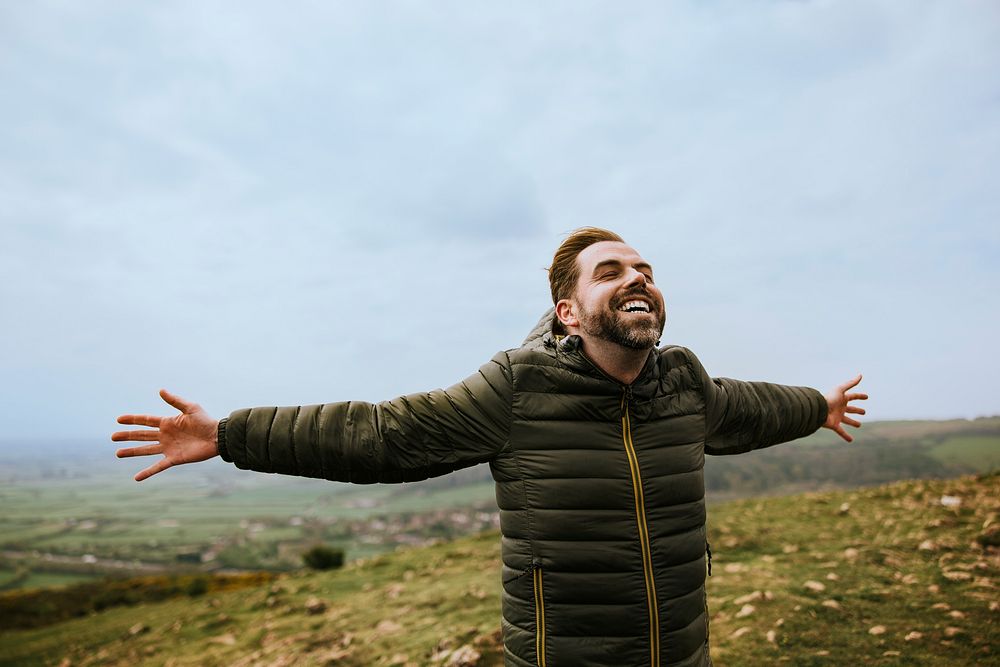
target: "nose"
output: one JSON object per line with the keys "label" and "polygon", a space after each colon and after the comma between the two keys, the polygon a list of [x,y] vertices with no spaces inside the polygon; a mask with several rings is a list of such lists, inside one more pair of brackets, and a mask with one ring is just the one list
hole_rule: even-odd
{"label": "nose", "polygon": [[627,285],[631,285],[640,284],[644,285],[648,282],[647,278],[644,273],[632,268],[628,277]]}

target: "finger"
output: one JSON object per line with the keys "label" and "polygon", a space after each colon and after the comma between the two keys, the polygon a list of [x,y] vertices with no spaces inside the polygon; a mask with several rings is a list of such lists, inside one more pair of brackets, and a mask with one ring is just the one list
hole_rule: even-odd
{"label": "finger", "polygon": [[834,429],[837,434],[847,442],[853,442],[853,437],[846,432],[841,425],[838,424]]}
{"label": "finger", "polygon": [[845,397],[847,401],[862,400],[868,400],[868,394],[864,393],[855,393],[853,394],[847,394]]}
{"label": "finger", "polygon": [[184,413],[189,413],[195,408],[195,404],[167,391],[167,390],[161,388],[159,394],[164,401]]}
{"label": "finger", "polygon": [[145,415],[122,415],[117,418],[117,423],[128,425],[135,425],[155,427],[159,426],[162,418],[157,416]]}
{"label": "finger", "polygon": [[856,414],[865,415],[866,413],[864,409],[856,406],[848,405],[845,409],[846,412]]}
{"label": "finger", "polygon": [[852,379],[840,385],[839,388],[845,391],[852,388],[856,386],[861,382],[862,376],[863,375],[859,374]]}
{"label": "finger", "polygon": [[134,477],[135,481],[139,482],[167,469],[172,466],[169,460],[164,458],[151,466],[137,473]]}
{"label": "finger", "polygon": [[861,423],[858,421],[853,419],[846,416],[842,416],[841,422],[849,425],[855,427],[860,427]]}
{"label": "finger", "polygon": [[162,445],[158,444],[144,446],[118,449],[115,454],[119,458],[124,458],[157,454],[161,454],[163,452]]}
{"label": "finger", "polygon": [[161,432],[158,430],[151,430],[147,431],[121,431],[113,433],[111,437],[112,441],[159,441]]}

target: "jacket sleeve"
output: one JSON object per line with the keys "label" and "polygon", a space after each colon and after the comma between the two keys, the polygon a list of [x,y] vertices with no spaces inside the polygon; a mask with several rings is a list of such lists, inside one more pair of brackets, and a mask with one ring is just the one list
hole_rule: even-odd
{"label": "jacket sleeve", "polygon": [[738,454],[804,437],[816,431],[826,420],[828,407],[825,397],[813,388],[782,385],[763,382],[750,382],[724,378],[711,378],[696,357],[689,351],[689,357],[703,388],[706,416],[705,452],[714,455]]}
{"label": "jacket sleeve", "polygon": [[237,410],[219,424],[219,451],[223,459],[245,469],[359,483],[409,482],[436,476],[487,461],[496,456],[507,443],[510,426],[512,387],[510,364],[506,353],[501,352],[474,374],[451,387],[375,403],[353,401],[294,407],[265,407]]}

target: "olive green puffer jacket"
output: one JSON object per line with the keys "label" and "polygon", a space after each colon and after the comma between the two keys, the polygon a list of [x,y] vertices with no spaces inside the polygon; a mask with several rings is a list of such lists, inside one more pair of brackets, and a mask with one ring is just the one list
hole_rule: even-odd
{"label": "olive green puffer jacket", "polygon": [[237,410],[220,423],[220,455],[240,468],[360,483],[415,481],[488,461],[495,479],[502,534],[502,624],[507,665],[651,665],[709,665],[705,584],[707,547],[703,472],[704,454],[734,454],[802,437],[816,430],[826,419],[827,401],[814,389],[710,378],[690,350],[672,345],[652,352],[640,376],[627,387],[610,378],[586,358],[576,336],[561,338],[552,334],[550,310],[521,348],[499,353],[477,373],[451,388],[406,396],[380,403],[348,402],[309,406]]}

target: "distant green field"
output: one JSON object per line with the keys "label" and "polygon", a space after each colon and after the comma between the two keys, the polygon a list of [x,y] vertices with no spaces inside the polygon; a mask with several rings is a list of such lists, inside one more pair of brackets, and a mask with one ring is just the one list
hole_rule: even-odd
{"label": "distant green field", "polygon": [[931,456],[945,463],[959,463],[975,469],[984,471],[1000,469],[1000,438],[993,436],[971,436],[953,436],[946,439],[938,445],[934,446],[930,451]]}
{"label": "distant green field", "polygon": [[[100,577],[92,575],[73,573],[39,572],[32,572],[27,578],[20,583],[19,587],[24,588],[31,588],[55,586],[77,583],[94,579]],[[8,582],[14,578],[15,571],[7,569],[0,569],[0,587],[4,586]]]}

